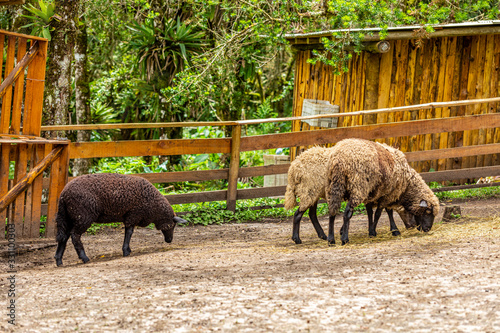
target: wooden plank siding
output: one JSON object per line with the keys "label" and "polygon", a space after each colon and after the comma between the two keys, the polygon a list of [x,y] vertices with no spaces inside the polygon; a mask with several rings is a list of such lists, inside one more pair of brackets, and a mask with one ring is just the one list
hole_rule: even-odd
{"label": "wooden plank siding", "polygon": [[[302,102],[304,98],[316,97],[340,106],[340,113],[373,109],[375,104],[378,108],[396,107],[415,104],[496,97],[500,96],[499,78],[500,64],[500,34],[484,35],[484,34],[470,36],[451,36],[425,39],[418,42],[413,39],[389,40],[391,49],[388,53],[372,54],[365,52],[353,55],[349,65],[349,72],[334,76],[332,67],[318,62],[314,65],[307,63],[312,51],[298,49],[296,71],[293,116],[300,116],[302,112]],[[406,135],[376,139],[380,142],[385,142],[405,152],[432,150],[500,142],[500,128],[484,128],[457,130],[452,129],[448,131],[424,134]],[[353,127],[371,123],[382,124],[494,113],[499,112],[500,103],[484,103],[475,105],[377,114],[376,119],[366,118],[361,122],[357,116],[346,117],[339,122],[339,127]],[[500,163],[500,155],[494,154],[479,157],[471,156],[458,159],[440,159],[424,161],[411,164],[419,172],[446,170],[496,165]],[[292,131],[318,130],[308,126],[294,124]],[[377,94],[366,93],[365,89],[371,91],[377,87]],[[311,73],[323,73],[318,77]],[[371,81],[378,76],[378,82]],[[378,59],[378,63],[374,64],[374,59]]]}
{"label": "wooden plank siding", "polygon": [[[46,66],[47,47],[48,43],[47,39],[0,30],[0,48],[3,54],[0,73],[0,144],[1,148],[0,177],[0,200],[3,206],[0,212],[0,221],[15,225],[16,238],[39,238],[42,201],[43,174],[27,181],[32,172],[43,159],[52,140],[47,140],[39,137],[41,132],[41,116]],[[67,145],[63,148],[66,158],[59,166],[67,174],[68,156],[68,147],[66,142],[56,141],[59,144]],[[65,177],[59,178],[57,190],[62,189],[65,183]],[[13,167],[13,179],[9,179],[9,170]],[[54,191],[50,190],[54,196],[59,195]],[[58,209],[52,204],[51,210]]]}

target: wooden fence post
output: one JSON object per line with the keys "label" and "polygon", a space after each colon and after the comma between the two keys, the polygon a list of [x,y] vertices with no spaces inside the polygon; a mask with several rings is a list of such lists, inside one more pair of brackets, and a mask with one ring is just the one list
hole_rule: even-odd
{"label": "wooden fence post", "polygon": [[230,162],[228,178],[227,203],[227,209],[234,212],[236,208],[237,188],[239,168],[240,158],[241,127],[241,125],[237,125],[232,127],[231,149],[230,158]]}

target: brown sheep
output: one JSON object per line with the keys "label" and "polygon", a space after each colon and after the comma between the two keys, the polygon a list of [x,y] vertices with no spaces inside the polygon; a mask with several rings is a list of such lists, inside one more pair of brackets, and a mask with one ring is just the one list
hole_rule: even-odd
{"label": "brown sheep", "polygon": [[91,174],[75,178],[65,186],[60,196],[58,211],[56,219],[57,225],[57,234],[56,238],[58,245],[55,256],[57,266],[62,265],[62,258],[70,235],[79,258],[85,263],[90,260],[85,253],[81,239],[81,235],[94,223],[124,222],[125,228],[125,236],[123,246],[123,256],[128,256],[131,252],[129,244],[135,226],[145,227],[152,223],[162,232],[167,243],[171,243],[175,225],[179,223],[188,223],[184,219],[177,217],[166,198],[147,180],[140,177],[117,174]]}
{"label": "brown sheep", "polygon": [[[309,216],[319,238],[327,240],[327,238],[317,218],[317,203],[322,198],[326,198],[326,191],[328,188],[328,164],[330,156],[334,150],[333,148],[313,147],[304,152],[291,163],[288,173],[288,183],[285,195],[285,209],[293,209],[296,204],[297,197],[300,199],[299,206],[294,215],[293,222],[293,232],[292,239],[296,244],[300,244],[301,240],[299,236],[300,224],[301,219],[306,210],[309,209]],[[373,207],[377,203],[367,203],[366,207],[367,209],[369,224],[369,236],[376,236],[376,227],[382,211],[383,207],[378,207],[375,216],[375,221],[373,218]],[[396,207],[399,214],[407,227],[411,227],[411,215],[405,213],[401,207]],[[391,229],[394,236],[401,235],[394,221],[393,217],[392,210],[386,209],[389,216]]]}
{"label": "brown sheep", "polygon": [[359,139],[345,139],[336,144],[330,157],[329,164],[329,189],[326,194],[329,205],[329,211],[331,215],[328,239],[330,244],[334,244],[333,227],[335,217],[340,210],[341,202],[346,200],[347,204],[344,213],[344,223],[341,229],[341,240],[343,245],[349,241],[348,237],[349,223],[354,208],[361,203],[376,202],[383,207],[393,208],[397,206],[401,206],[415,217],[415,222],[419,229],[428,232],[432,227],[434,219],[439,211],[439,201],[417,172],[410,167],[403,153],[396,149],[370,141]]}

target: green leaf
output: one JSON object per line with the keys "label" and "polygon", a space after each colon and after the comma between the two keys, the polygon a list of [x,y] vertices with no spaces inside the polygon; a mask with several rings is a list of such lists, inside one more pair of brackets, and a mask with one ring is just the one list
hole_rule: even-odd
{"label": "green leaf", "polygon": [[48,28],[44,27],[42,31],[43,37],[49,40],[49,41],[51,40],[51,36],[50,32]]}
{"label": "green leaf", "polygon": [[197,155],[193,162],[193,164],[198,164],[204,162],[209,159],[209,154],[200,154],[202,155]]}

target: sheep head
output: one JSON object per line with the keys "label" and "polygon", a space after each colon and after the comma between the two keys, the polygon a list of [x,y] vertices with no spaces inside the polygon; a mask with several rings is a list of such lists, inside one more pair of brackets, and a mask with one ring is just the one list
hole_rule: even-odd
{"label": "sheep head", "polygon": [[177,216],[174,216],[172,220],[174,222],[172,223],[164,224],[161,230],[164,236],[165,242],[170,243],[172,243],[175,226],[178,224],[185,224],[189,223],[189,222]]}

